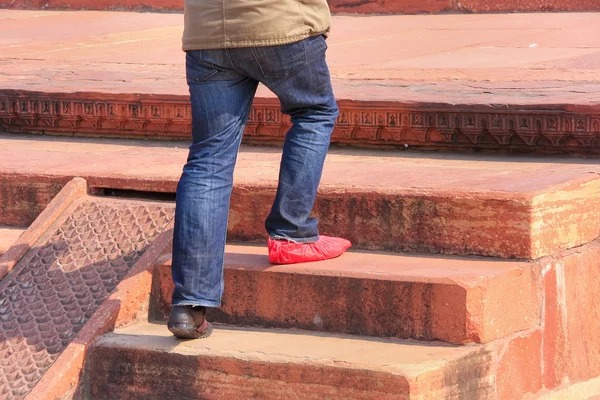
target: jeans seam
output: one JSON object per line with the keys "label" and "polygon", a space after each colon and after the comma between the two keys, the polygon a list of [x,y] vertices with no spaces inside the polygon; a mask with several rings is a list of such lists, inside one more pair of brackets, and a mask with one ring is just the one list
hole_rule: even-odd
{"label": "jeans seam", "polygon": [[240,71],[237,69],[230,52],[230,49],[225,49],[225,53],[233,70],[234,71],[243,76],[247,76],[241,71]]}
{"label": "jeans seam", "polygon": [[266,80],[265,74],[262,66],[260,62],[259,63],[259,58],[256,53],[255,49],[252,47],[251,46],[250,51],[251,53],[254,59],[254,60],[258,66],[262,76],[262,78]]}

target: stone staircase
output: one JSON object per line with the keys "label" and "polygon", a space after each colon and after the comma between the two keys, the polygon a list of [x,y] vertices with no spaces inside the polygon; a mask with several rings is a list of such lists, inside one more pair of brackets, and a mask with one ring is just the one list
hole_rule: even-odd
{"label": "stone staircase", "polygon": [[[145,9],[179,11],[181,2],[93,1],[0,1],[0,6],[30,11],[0,10],[0,121],[0,255],[0,373],[0,399],[345,399],[584,400],[600,394],[600,310],[596,301],[600,292],[600,164],[597,159],[571,156],[600,154],[599,13],[497,15],[335,16],[329,55],[341,112],[315,209],[323,233],[351,238],[355,249],[338,259],[314,264],[270,266],[266,254],[263,220],[275,191],[280,152],[272,147],[243,146],[236,171],[225,270],[226,289],[223,307],[209,315],[218,325],[211,339],[179,342],[165,330],[170,294],[169,218],[175,188],[185,157],[190,120],[179,47],[181,14],[43,11],[38,8]],[[494,2],[437,0],[416,2],[330,1],[333,10],[369,13],[468,11],[598,10],[597,1]],[[279,143],[289,125],[271,94],[261,88],[245,136],[250,144]],[[447,152],[404,152],[407,147]]]}
{"label": "stone staircase", "polygon": [[[164,325],[172,289],[168,240],[170,233],[154,245],[149,235],[147,253],[138,252],[127,274],[106,290],[86,320],[55,354],[49,369],[38,372],[29,364],[21,366],[40,379],[28,382],[29,391],[12,394],[10,398],[48,399],[285,398],[527,399],[565,398],[582,399],[598,394],[597,337],[596,303],[600,246],[594,228],[599,226],[598,192],[600,165],[594,160],[517,156],[405,154],[360,150],[334,150],[330,156],[316,210],[328,234],[356,232],[357,249],[333,261],[287,266],[269,266],[264,244],[260,226],[247,221],[262,219],[274,194],[277,171],[277,149],[243,147],[237,168],[229,234],[238,244],[228,244],[225,269],[226,290],[223,307],[209,315],[218,325],[214,336],[204,341],[182,342],[171,337]],[[9,271],[0,282],[0,289],[31,284],[21,274],[37,276],[36,267],[27,262],[48,243],[58,243],[69,236],[69,223],[102,230],[108,223],[98,223],[95,214],[105,209],[100,221],[122,218],[132,209],[157,207],[156,199],[144,204],[142,197],[169,199],[186,153],[177,143],[8,136],[0,137],[0,161],[12,154],[14,162],[0,162],[1,193],[14,193],[15,197],[3,197],[3,219],[29,224],[35,205],[56,187],[78,175],[87,178],[67,184],[0,261]],[[75,235],[68,247],[79,248],[56,257],[76,257],[72,268],[65,266],[68,279],[105,273],[95,245],[83,245]],[[20,333],[10,335],[10,349],[19,345],[19,334],[30,345],[27,360],[36,360],[37,348],[19,323]],[[21,299],[10,300],[4,315],[10,333],[15,328],[11,312],[25,313]],[[412,238],[416,247],[399,245],[382,252],[379,231],[387,231],[388,244]],[[131,220],[143,226],[165,225],[151,214]],[[422,219],[417,225],[382,222],[403,215]],[[10,377],[21,377],[11,364],[4,363],[5,384],[12,388]],[[505,225],[494,228],[499,219],[490,211],[507,206]],[[382,173],[376,183],[360,177],[378,176],[383,161],[393,180]],[[77,211],[77,204],[92,204],[96,212]],[[455,225],[466,229],[451,236],[442,233]],[[437,188],[435,177],[453,177]],[[31,194],[25,202],[16,200],[25,189]],[[420,205],[413,214],[403,201]],[[413,178],[398,179],[400,170]],[[85,197],[86,190],[101,197]],[[130,241],[116,242],[119,249]],[[448,239],[461,235],[460,243]],[[436,246],[427,244],[437,236]]]}

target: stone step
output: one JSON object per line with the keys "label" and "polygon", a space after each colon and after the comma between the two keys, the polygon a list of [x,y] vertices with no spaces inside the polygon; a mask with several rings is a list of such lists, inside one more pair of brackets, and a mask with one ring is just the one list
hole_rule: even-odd
{"label": "stone step", "polygon": [[[210,312],[209,320],[236,325],[303,329],[317,331],[457,343],[471,342],[486,343],[531,328],[539,322],[539,296],[534,270],[531,263],[467,258],[437,257],[351,252],[336,259],[323,262],[283,266],[271,266],[264,247],[229,245],[225,262],[225,292],[222,308]],[[152,319],[164,320],[168,318],[173,287],[170,262],[158,267],[154,275],[151,313]]]}
{"label": "stone step", "polygon": [[[358,2],[350,0],[327,0],[333,13],[361,13],[365,14],[398,13],[427,13],[450,12],[482,13],[493,12],[569,11],[591,11],[600,10],[600,6],[596,0],[546,0],[535,2],[524,2],[517,0],[502,0],[498,1],[484,0],[394,0],[390,1],[382,0],[367,0]],[[18,9],[72,9],[102,10],[179,11],[183,10],[183,0],[153,0],[149,1],[131,0],[56,0],[49,2],[42,0],[0,0],[0,7]]]}
{"label": "stone step", "polygon": [[19,237],[25,230],[24,228],[11,226],[0,225],[0,256],[2,256],[12,245]]}
{"label": "stone step", "polygon": [[[375,151],[335,150],[329,155],[315,212],[321,220],[321,233],[348,237],[358,249],[486,255],[512,258],[535,259],[561,249],[575,247],[600,236],[599,166],[594,160],[572,163],[568,160],[517,157],[432,155],[385,153]],[[121,141],[99,143],[87,140],[30,139],[6,136],[0,139],[0,173],[5,192],[17,196],[8,198],[5,214],[13,223],[26,224],[31,222],[27,211],[46,207],[35,203],[75,176],[85,177],[91,187],[174,193],[187,152],[175,144]],[[229,226],[230,239],[264,243],[265,234],[263,222],[270,208],[277,180],[280,153],[277,149],[250,147],[242,149],[238,160]],[[18,194],[28,190],[30,204]]]}
{"label": "stone step", "polygon": [[[195,341],[177,341],[171,337],[163,325],[148,324],[136,325],[100,339],[98,347],[91,350],[84,376],[90,384],[82,384],[79,388],[100,398],[106,397],[107,390],[115,390],[119,399],[137,398],[142,393],[158,393],[157,398],[207,398],[202,388],[208,386],[217,398],[258,398],[303,398],[385,398],[388,379],[374,373],[381,371],[379,367],[399,368],[406,377],[403,385],[393,382],[388,384],[399,391],[392,398],[430,400],[450,398],[475,400],[558,399],[575,400],[593,398],[600,393],[600,376],[598,347],[600,324],[598,309],[600,239],[590,244],[543,259],[533,264],[541,305],[538,326],[484,345],[448,346],[438,343],[428,343],[368,337],[352,337],[295,330],[289,331],[219,327],[210,339]],[[357,354],[377,361],[370,368],[370,375],[379,386],[369,386],[357,371],[366,369],[359,358],[353,358]],[[314,373],[305,370],[297,371],[298,363],[307,368],[321,367],[324,363],[349,373],[341,375],[323,367]],[[516,301],[521,295],[506,288],[504,296]],[[439,349],[451,349],[464,357],[440,353]],[[377,349],[380,343],[409,345]],[[291,338],[285,348],[279,339],[281,334]],[[342,345],[338,348],[330,339],[344,337]],[[241,335],[250,331],[255,339]],[[461,383],[457,384],[454,367]],[[271,391],[266,396],[261,388]],[[172,379],[180,384],[170,384]]]}
{"label": "stone step", "polygon": [[[276,356],[289,354],[266,330],[256,334],[264,339],[253,351],[240,347],[223,361],[219,348],[237,349],[229,343],[246,345],[254,341],[247,337],[235,337],[229,341],[221,329],[213,337],[228,342],[207,349],[216,356],[203,357],[190,365],[185,363],[185,355],[175,354],[185,376],[204,376],[203,371],[209,371],[207,381],[220,382],[213,391],[225,390],[225,399],[238,393],[242,399],[251,394],[243,391],[286,386],[282,397],[298,397],[319,389],[318,396],[327,397],[368,398],[395,389],[395,397],[420,399],[448,398],[515,400],[535,393],[597,393],[595,380],[600,375],[597,349],[600,319],[592,317],[598,314],[600,240],[529,263],[533,284],[513,285],[528,271],[517,267],[496,275],[488,268],[470,274],[464,266],[446,265],[446,275],[438,274],[434,288],[441,286],[445,278],[448,286],[463,285],[473,303],[467,306],[469,311],[484,309],[484,318],[501,316],[511,327],[515,310],[528,295],[517,287],[535,287],[539,296],[539,320],[530,328],[483,345],[452,346],[411,341],[399,342],[409,346],[403,349],[374,349],[373,343],[398,343],[397,339],[344,338],[344,349],[350,340],[360,340],[358,348],[369,357],[385,361],[355,377],[357,358],[339,357],[333,353],[319,353],[311,338],[324,339],[320,349],[332,349],[331,335],[297,330],[288,332],[298,346],[292,356],[306,361],[309,370],[295,369],[302,362],[286,364]],[[88,363],[120,371],[114,362],[126,352],[87,351],[102,333],[147,319],[154,278],[169,271],[163,266],[155,274],[160,257],[170,248],[171,225],[160,235],[160,228],[171,215],[172,205],[164,202],[90,197],[85,181],[76,178],[65,187],[17,241],[17,244],[0,258],[0,335],[7,339],[0,343],[0,355],[9,361],[0,365],[0,395],[2,398],[21,398],[28,394],[31,399],[69,398],[79,390],[99,398],[116,396],[97,395],[107,387],[106,380],[91,386],[88,384],[90,376],[115,381],[115,390],[121,390],[124,376],[119,372],[106,378],[102,373],[84,374],[80,380],[86,354],[93,354]],[[348,254],[336,261],[365,256],[373,268],[349,263],[351,279],[370,280],[372,271],[410,280],[374,261],[384,262],[376,255]],[[315,265],[290,267],[306,270],[262,270],[261,274],[312,276],[341,281],[340,273],[329,265],[330,272]],[[159,364],[146,363],[145,357],[134,369],[152,366],[152,378],[125,381],[143,390],[147,382],[161,382],[160,376],[167,376],[170,358],[161,353]],[[186,350],[190,342],[178,342],[167,334],[135,328],[130,336],[153,347],[157,336],[168,342],[169,348]],[[262,268],[255,253],[241,254],[246,267],[237,276],[250,275],[252,266]],[[376,374],[379,367],[400,369],[404,385]],[[428,275],[427,263],[419,263],[424,272],[412,264],[397,263],[406,270],[412,265],[413,282]],[[74,157],[81,148],[63,140],[61,148]],[[166,386],[188,394],[189,384]],[[259,364],[236,364],[262,355]],[[114,144],[103,144],[104,155],[115,150]],[[44,166],[49,157],[28,157]],[[29,149],[44,149],[40,143],[30,142]],[[480,295],[470,287],[482,283]],[[493,310],[510,309],[511,313],[498,314]],[[81,152],[92,161],[93,152]],[[156,398],[182,398],[176,394]],[[43,178],[60,182],[63,177]],[[14,152],[14,160],[26,163]],[[492,261],[500,265],[520,263]],[[339,371],[323,367],[324,362]],[[442,348],[456,353],[437,352]],[[31,182],[21,174],[21,182]],[[449,310],[454,305],[447,296]],[[495,326],[489,319],[487,328]],[[3,175],[2,182],[11,182]]]}
{"label": "stone step", "polygon": [[[341,149],[335,149],[329,154],[314,212],[320,219],[321,234],[348,237],[356,249],[492,256],[505,258],[536,259],[563,249],[579,246],[600,236],[600,166],[596,160],[577,160],[565,158],[482,155],[423,154]],[[5,197],[1,223],[27,225],[66,182],[77,176],[85,178],[91,187],[142,191],[153,197],[157,192],[174,194],[188,150],[176,143],[122,140],[111,141],[13,136],[0,136],[0,183]],[[281,154],[279,149],[265,147],[242,147],[237,163],[229,224],[229,239],[265,244],[264,221],[274,197]]]}
{"label": "stone step", "polygon": [[494,399],[493,352],[479,346],[457,347],[438,344],[420,344],[415,342],[310,333],[306,332],[217,327],[212,336],[205,340],[179,341],[172,337],[163,324],[137,324],[100,337],[88,354],[85,371],[88,382],[87,392],[90,399],[118,398],[123,400],[143,398],[152,399],[179,398],[196,399],[207,398],[240,399],[244,398],[297,399],[439,399],[445,398]]}
{"label": "stone step", "polygon": [[[341,112],[332,142],[342,145],[411,148],[600,154],[600,64],[598,31],[600,13],[366,16],[334,17],[327,58]],[[0,10],[0,50],[3,72],[0,76],[0,129],[15,132],[86,136],[189,139],[190,111],[181,43],[182,15],[161,13],[65,12]],[[290,125],[273,94],[261,86],[246,131],[247,142],[280,142]],[[376,4],[362,1],[354,4]]]}

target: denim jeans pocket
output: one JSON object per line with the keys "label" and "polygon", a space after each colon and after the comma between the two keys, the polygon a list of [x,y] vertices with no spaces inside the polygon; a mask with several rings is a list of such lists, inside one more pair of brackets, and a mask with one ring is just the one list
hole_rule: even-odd
{"label": "denim jeans pocket", "polygon": [[298,42],[284,45],[252,48],[252,53],[265,78],[281,78],[293,75],[306,66],[307,62],[306,47],[306,40]]}
{"label": "denim jeans pocket", "polygon": [[317,36],[313,36],[308,39],[307,40],[307,52],[310,54],[319,53],[327,50],[328,46],[325,38],[322,34]]}
{"label": "denim jeans pocket", "polygon": [[188,84],[201,83],[208,80],[217,74],[219,70],[209,62],[204,61],[203,56],[203,50],[191,50],[186,52],[186,78]]}

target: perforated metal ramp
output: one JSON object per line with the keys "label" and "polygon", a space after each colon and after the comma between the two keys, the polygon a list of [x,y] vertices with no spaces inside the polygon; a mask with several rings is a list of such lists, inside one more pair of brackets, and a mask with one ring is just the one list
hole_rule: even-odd
{"label": "perforated metal ramp", "polygon": [[71,202],[50,224],[45,233],[38,232],[37,239],[0,282],[0,399],[11,400],[25,398],[38,383],[103,303],[132,269],[169,223],[173,216],[174,205],[170,203],[95,197],[85,195],[68,198]]}

